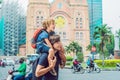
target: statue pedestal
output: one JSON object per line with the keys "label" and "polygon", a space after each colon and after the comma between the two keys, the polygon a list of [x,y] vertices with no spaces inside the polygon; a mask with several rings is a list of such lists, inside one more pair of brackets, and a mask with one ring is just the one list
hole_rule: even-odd
{"label": "statue pedestal", "polygon": [[114,58],[116,59],[120,59],[120,50],[115,50],[114,53]]}

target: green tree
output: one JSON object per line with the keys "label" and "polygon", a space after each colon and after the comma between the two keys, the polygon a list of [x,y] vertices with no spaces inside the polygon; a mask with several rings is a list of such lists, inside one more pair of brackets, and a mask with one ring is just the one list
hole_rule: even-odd
{"label": "green tree", "polygon": [[[80,45],[76,42],[72,41],[74,42],[72,42],[67,46],[65,46],[65,49],[67,53],[74,52],[72,53],[76,53],[75,54],[78,58],[82,58],[82,59],[78,59],[83,61],[83,56],[82,51],[82,47],[80,47]],[[81,56],[82,56],[82,57],[81,57]]]}
{"label": "green tree", "polygon": [[112,34],[111,33],[109,41],[107,42],[106,47],[108,50],[109,54],[115,55],[114,54],[114,35]]}
{"label": "green tree", "polygon": [[102,55],[103,61],[103,67],[104,65],[105,52],[103,51],[105,51],[106,43],[110,40],[111,28],[112,27],[108,27],[105,23],[105,25],[99,26],[96,27],[95,30],[93,37],[96,39],[100,39],[99,47],[100,45],[99,49],[99,53]]}
{"label": "green tree", "polygon": [[120,48],[120,28],[117,32],[116,30],[116,33],[119,38],[119,50]]}

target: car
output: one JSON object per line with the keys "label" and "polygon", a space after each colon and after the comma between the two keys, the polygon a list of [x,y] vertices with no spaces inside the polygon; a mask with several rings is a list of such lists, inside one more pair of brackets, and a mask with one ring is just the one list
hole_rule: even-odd
{"label": "car", "polygon": [[10,58],[6,58],[5,61],[6,65],[9,66],[15,65],[15,61],[14,60]]}
{"label": "car", "polygon": [[39,55],[37,54],[28,54],[27,57],[28,62],[27,60],[28,63],[33,63],[37,58]]}

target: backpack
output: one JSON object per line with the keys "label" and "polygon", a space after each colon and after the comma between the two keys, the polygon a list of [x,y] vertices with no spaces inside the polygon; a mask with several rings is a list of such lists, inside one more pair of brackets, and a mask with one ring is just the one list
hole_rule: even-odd
{"label": "backpack", "polygon": [[38,35],[42,32],[43,28],[38,28],[34,33],[34,34],[31,40],[31,45],[33,49],[37,49],[36,48],[37,43],[40,43],[38,42],[37,41]]}

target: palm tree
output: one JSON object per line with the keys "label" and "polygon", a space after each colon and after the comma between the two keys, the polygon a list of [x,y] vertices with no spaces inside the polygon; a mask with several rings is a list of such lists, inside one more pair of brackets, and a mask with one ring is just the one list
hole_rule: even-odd
{"label": "palm tree", "polygon": [[82,49],[79,45],[78,43],[73,41],[74,42],[72,42],[67,46],[65,46],[65,48],[67,52],[71,52],[75,53],[83,51],[82,50]]}
{"label": "palm tree", "polygon": [[116,33],[119,38],[119,50],[120,48],[120,28],[117,32],[116,30]]}
{"label": "palm tree", "polygon": [[79,45],[78,43],[73,41],[74,42],[72,42],[67,46],[65,46],[65,49],[67,53],[73,52],[73,54],[74,52],[76,57],[77,53],[79,53],[77,54],[82,53],[82,49]]}
{"label": "palm tree", "polygon": [[103,56],[103,63],[102,63],[104,67],[104,62],[105,54],[104,50],[107,42],[110,40],[111,28],[112,27],[108,27],[105,23],[105,25],[99,26],[96,27],[95,30],[93,37],[96,39],[100,39],[101,40],[99,46],[100,46],[99,49],[100,54]]}

